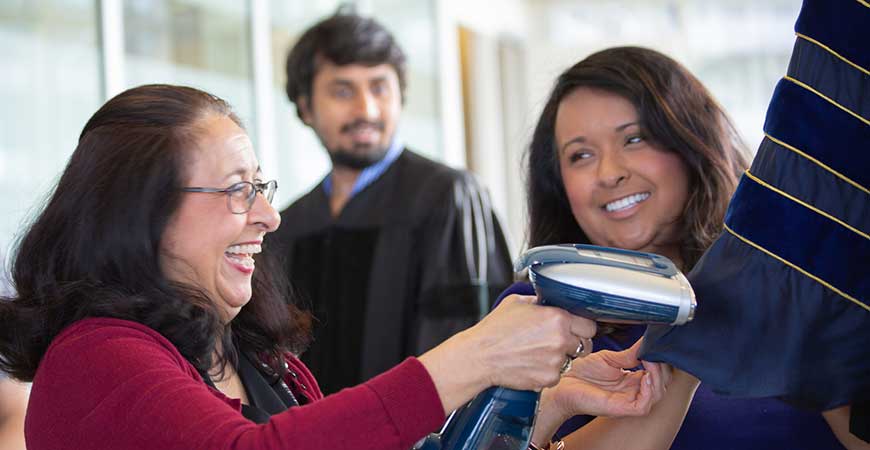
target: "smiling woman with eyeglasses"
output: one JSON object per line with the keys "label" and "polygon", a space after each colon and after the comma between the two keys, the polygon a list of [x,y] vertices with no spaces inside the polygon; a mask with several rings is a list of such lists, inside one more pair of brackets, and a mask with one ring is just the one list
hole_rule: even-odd
{"label": "smiling woman with eyeglasses", "polygon": [[295,357],[307,345],[311,317],[295,307],[261,251],[267,234],[279,227],[280,217],[270,203],[278,183],[264,182],[251,141],[225,101],[191,88],[151,84],[123,92],[103,105],[86,124],[76,149],[48,203],[23,238],[14,260],[15,295],[0,304],[0,368],[18,379],[33,381],[25,428],[28,449],[281,449],[314,448],[405,449],[440,426],[446,414],[492,384],[528,390],[556,384],[564,356],[575,350],[578,340],[595,335],[595,323],[553,308],[535,305],[533,297],[512,296],[479,323],[417,358],[411,358],[370,381],[324,398],[309,370]]}

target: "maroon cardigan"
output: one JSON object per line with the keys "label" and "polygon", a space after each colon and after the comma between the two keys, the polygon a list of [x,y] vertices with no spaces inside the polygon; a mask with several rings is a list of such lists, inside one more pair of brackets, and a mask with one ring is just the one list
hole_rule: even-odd
{"label": "maroon cardigan", "polygon": [[115,319],[99,318],[79,321],[63,331],[54,339],[40,364],[33,383],[25,424],[27,448],[31,450],[87,449],[91,450],[148,449],[301,449],[306,448],[351,449],[408,449],[423,436],[437,429],[444,420],[443,408],[429,374],[418,360],[410,358],[391,370],[365,383],[324,398],[311,374],[299,360],[292,356],[287,359],[299,379],[288,378],[288,384],[295,393],[314,402],[273,416],[268,424],[258,425],[242,417],[240,403],[207,386],[195,369],[168,340],[153,330],[138,323]]}

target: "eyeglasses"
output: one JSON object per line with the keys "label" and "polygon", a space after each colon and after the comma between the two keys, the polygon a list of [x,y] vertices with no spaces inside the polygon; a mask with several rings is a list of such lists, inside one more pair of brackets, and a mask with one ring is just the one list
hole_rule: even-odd
{"label": "eyeglasses", "polygon": [[244,181],[236,183],[225,189],[198,187],[185,187],[180,189],[185,192],[206,193],[222,193],[227,195],[227,205],[230,211],[234,214],[244,214],[251,210],[255,201],[257,193],[262,193],[266,200],[271,204],[272,200],[277,189],[277,180],[271,180],[264,183],[255,183]]}

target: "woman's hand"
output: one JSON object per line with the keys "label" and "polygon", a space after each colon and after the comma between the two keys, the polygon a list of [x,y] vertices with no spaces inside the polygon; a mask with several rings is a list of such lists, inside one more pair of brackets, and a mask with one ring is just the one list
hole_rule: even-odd
{"label": "woman's hand", "polygon": [[[555,400],[569,416],[580,414],[600,416],[612,416],[643,415],[649,412],[651,406],[664,396],[671,374],[671,368],[664,364],[638,361],[637,356],[640,345],[640,341],[628,349],[620,352],[608,351],[600,351],[580,360],[576,360],[570,371],[566,373],[555,390]],[[643,370],[632,371],[628,370],[642,364]]]}
{"label": "woman's hand", "polygon": [[[638,361],[637,354],[640,346],[639,342],[630,348],[621,352],[605,351],[596,352],[584,358],[575,360],[570,371],[568,371],[555,388],[545,390],[542,395],[541,412],[538,418],[533,442],[546,441],[564,421],[575,415],[614,416],[637,416],[647,414],[653,405],[663,397],[670,379],[670,367],[663,364]],[[634,371],[626,370],[643,364],[644,369]]]}
{"label": "woman's hand", "polygon": [[581,338],[590,338],[595,335],[596,327],[593,321],[573,315],[558,308],[536,305],[536,297],[511,295],[476,325],[454,336],[419,358],[431,375],[447,413],[469,400],[477,393],[490,386],[496,385],[523,390],[536,390],[556,384],[560,378],[560,370],[567,356],[576,350]]}
{"label": "woman's hand", "polygon": [[593,321],[573,315],[561,309],[536,305],[536,297],[513,295],[504,300],[495,310],[467,332],[473,335],[479,357],[476,362],[483,365],[490,378],[488,384],[523,390],[536,390],[559,383],[561,369],[567,357],[576,350],[581,339],[594,337],[597,325]]}

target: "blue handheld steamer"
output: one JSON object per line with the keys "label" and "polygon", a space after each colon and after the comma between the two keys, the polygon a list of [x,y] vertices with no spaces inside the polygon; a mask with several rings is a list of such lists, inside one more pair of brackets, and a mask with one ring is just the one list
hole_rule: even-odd
{"label": "blue handheld steamer", "polygon": [[[574,314],[600,321],[623,323],[651,323],[680,325],[692,320],[696,306],[695,296],[686,278],[669,259],[655,254],[579,244],[564,244],[531,248],[521,256],[514,266],[516,272],[529,271],[528,275],[542,304],[560,307]],[[525,450],[528,446],[540,397],[540,392],[515,390],[496,386],[485,390],[450,416],[441,431],[420,441],[415,448],[421,450]]]}
{"label": "blue handheld steamer", "polygon": [[538,246],[529,250],[516,262],[514,269],[518,272],[528,268],[530,280],[543,304],[560,307],[577,315],[604,322],[627,323],[655,323],[675,325],[681,325],[693,319],[696,303],[694,293],[686,278],[669,259],[656,254],[579,244]]}

